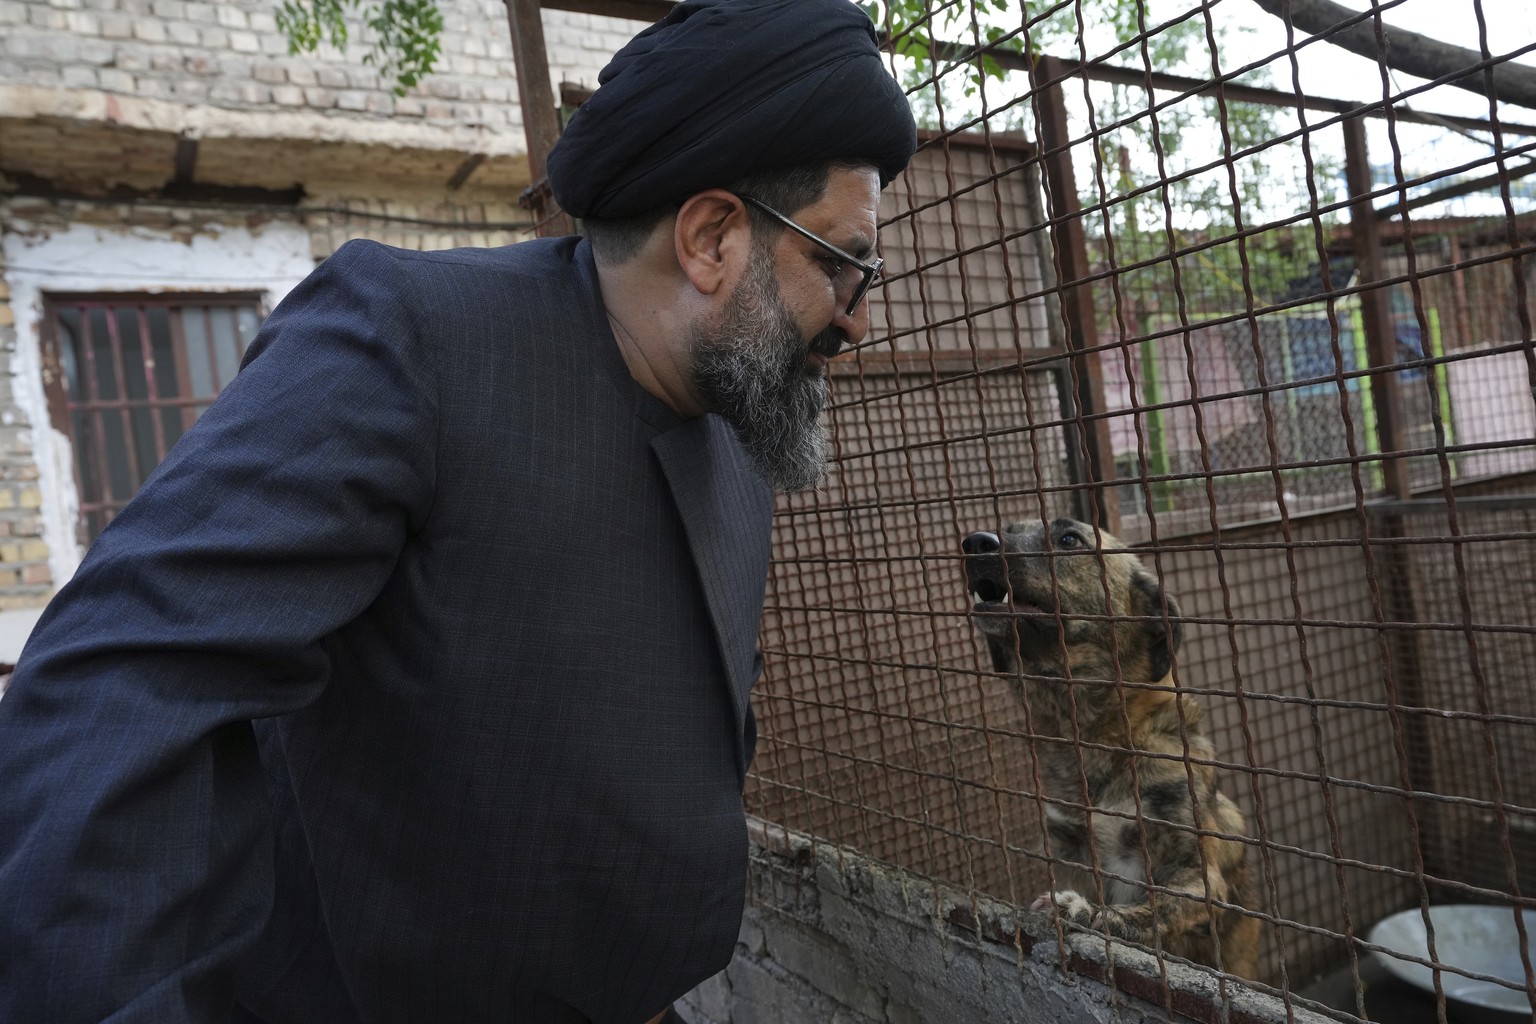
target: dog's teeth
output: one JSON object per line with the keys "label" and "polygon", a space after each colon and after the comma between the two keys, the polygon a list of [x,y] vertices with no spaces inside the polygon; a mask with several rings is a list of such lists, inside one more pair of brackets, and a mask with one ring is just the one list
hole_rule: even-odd
{"label": "dog's teeth", "polygon": [[984,602],[982,597],[978,591],[972,591],[973,603],[979,604]]}

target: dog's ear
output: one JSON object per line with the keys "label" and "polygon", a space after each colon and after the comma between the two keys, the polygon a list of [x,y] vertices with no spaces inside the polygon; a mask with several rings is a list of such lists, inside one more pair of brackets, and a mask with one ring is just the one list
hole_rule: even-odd
{"label": "dog's ear", "polygon": [[1143,569],[1133,575],[1131,613],[1143,619],[1137,625],[1145,631],[1150,677],[1149,682],[1161,681],[1172,670],[1173,658],[1182,641],[1182,627],[1179,607],[1175,599],[1162,588],[1152,574]]}

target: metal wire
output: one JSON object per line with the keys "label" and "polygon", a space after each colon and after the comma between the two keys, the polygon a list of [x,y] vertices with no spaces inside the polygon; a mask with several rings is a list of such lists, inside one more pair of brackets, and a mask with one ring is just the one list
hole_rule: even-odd
{"label": "metal wire", "polygon": [[[1368,1018],[1385,984],[1367,952],[1435,968],[1424,1019],[1450,1020],[1459,978],[1536,994],[1519,908],[1536,908],[1536,702],[1526,682],[1536,654],[1536,363],[1531,296],[1536,215],[1523,113],[1489,100],[1478,118],[1446,101],[1455,79],[1482,77],[1536,49],[1518,38],[1494,54],[1478,0],[1481,60],[1428,81],[1397,82],[1387,66],[1347,101],[1308,95],[1303,63],[1352,25],[1385,35],[1419,0],[1377,2],[1329,31],[1266,46],[1258,59],[1229,56],[1221,0],[1135,12],[1114,39],[1094,35],[1088,0],[1065,0],[989,25],[979,5],[932,4],[914,25],[884,27],[899,47],[921,39],[934,61],[891,64],[928,118],[917,158],[881,202],[886,278],[871,296],[874,331],[829,373],[834,462],[822,489],[781,499],[763,634],[765,671],[757,689],[761,744],[747,798],[755,815],[967,892],[1025,906],[1075,866],[1087,872],[1095,898],[1125,886],[1221,912],[1235,905],[1212,889],[1190,894],[1153,881],[1152,831],[1231,841],[1247,851],[1260,899],[1237,910],[1262,924],[1258,991],[1344,1021]],[[1173,765],[1195,800],[1198,773],[1213,771],[1248,823],[1241,836],[1171,819],[1136,798],[1122,808],[1095,806],[1084,766],[1079,795],[1048,791],[1041,760],[1066,751],[1084,764],[1130,751],[1074,718],[1065,736],[1048,733],[988,660],[971,621],[960,538],[1066,514],[1121,537],[1182,610],[1171,692],[1202,705],[1213,754],[1201,754],[1181,706],[1178,753],[1138,752],[1125,770],[1137,777]],[[1515,917],[1525,976],[1500,979],[1446,959],[1432,936],[1427,957],[1368,940],[1374,922],[1415,907],[1432,934],[1431,908],[1446,902],[1493,903]],[[1050,816],[1091,811],[1139,837],[1128,861],[1090,842],[1087,861],[1052,851]],[[1106,680],[1071,671],[1055,681],[1073,702],[1110,691],[1121,705],[1159,688],[1116,671]],[[1174,1011],[1175,957],[1154,946],[1156,972],[1126,989]],[[1131,627],[1160,617],[1058,612],[1058,621]],[[1220,974],[1211,1016],[1229,1011],[1237,980]],[[1169,68],[1166,42],[1186,39],[1189,65]],[[1116,638],[1106,656],[1117,667],[1136,652]],[[1284,86],[1249,81],[1270,66]],[[1053,586],[1072,563],[1049,559]]]}

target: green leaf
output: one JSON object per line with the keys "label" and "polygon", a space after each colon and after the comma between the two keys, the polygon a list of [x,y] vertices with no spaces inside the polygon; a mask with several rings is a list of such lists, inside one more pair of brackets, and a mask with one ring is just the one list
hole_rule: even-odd
{"label": "green leaf", "polygon": [[434,69],[441,54],[442,15],[437,0],[281,0],[274,17],[279,29],[286,37],[290,54],[314,53],[324,41],[341,50],[349,41],[347,14],[358,10],[368,32],[369,49],[362,59],[364,65],[376,67],[398,97],[403,95]]}

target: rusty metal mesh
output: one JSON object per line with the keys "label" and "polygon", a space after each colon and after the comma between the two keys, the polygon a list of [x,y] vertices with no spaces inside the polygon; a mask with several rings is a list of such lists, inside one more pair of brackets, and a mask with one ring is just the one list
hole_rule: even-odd
{"label": "rusty metal mesh", "polygon": [[[1282,997],[1348,1020],[1372,1015],[1369,928],[1391,912],[1455,902],[1531,909],[1536,876],[1536,703],[1529,680],[1536,653],[1536,348],[1536,201],[1530,188],[1531,112],[1483,98],[1474,113],[1431,113],[1451,87],[1382,68],[1369,91],[1327,99],[1303,93],[1293,56],[1334,42],[1295,32],[1257,59],[1227,59],[1214,14],[1224,2],[1141,15],[1125,43],[1091,50],[1087,32],[1049,34],[1052,17],[1082,17],[1086,0],[1013,15],[1000,41],[1034,45],[1035,61],[987,49],[1001,73],[977,76],[989,22],[932,9],[922,25],[961,32],[914,63],[891,60],[927,121],[916,160],[881,200],[886,280],[872,297],[870,338],[831,370],[834,464],[823,488],[781,499],[762,635],[765,669],[755,695],[761,738],[747,796],[752,813],[956,886],[1026,905],[1050,884],[1033,735],[1021,705],[985,656],[970,620],[959,543],[968,532],[1065,514],[1094,522],[1133,545],[1185,613],[1174,683],[1205,705],[1222,790],[1240,805],[1262,891],[1260,981]],[[1197,74],[1165,76],[1153,53],[1179,22],[1203,26]],[[1456,9],[1481,27],[1478,71],[1530,62],[1532,39],[1491,38],[1475,0]],[[1467,969],[1431,955],[1445,992]],[[1425,1019],[1454,1019],[1456,1004],[1429,995]],[[1352,17],[1371,31],[1400,0]],[[1238,76],[1268,66],[1267,87]],[[1163,145],[1175,121],[1184,144]]]}

